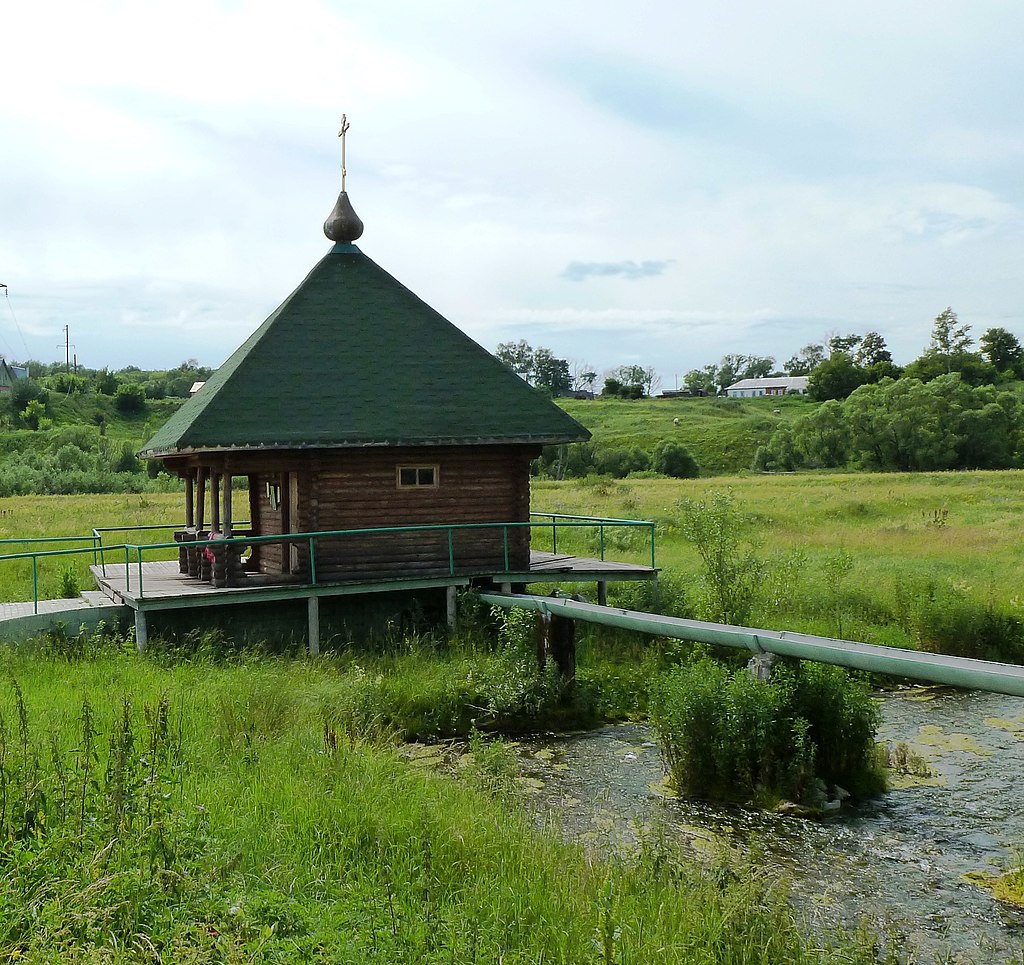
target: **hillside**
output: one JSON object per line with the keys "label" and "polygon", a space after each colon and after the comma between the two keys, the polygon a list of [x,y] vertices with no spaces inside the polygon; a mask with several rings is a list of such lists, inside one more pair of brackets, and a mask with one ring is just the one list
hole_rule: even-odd
{"label": "hillside", "polygon": [[559,404],[594,434],[593,443],[598,449],[638,448],[649,454],[660,441],[668,439],[683,444],[695,458],[703,474],[730,473],[750,469],[757,446],[766,444],[777,428],[813,410],[816,404],[806,398],[794,395],[785,397],[736,399],[724,398],[643,399],[631,400],[597,398],[592,400],[558,399]]}

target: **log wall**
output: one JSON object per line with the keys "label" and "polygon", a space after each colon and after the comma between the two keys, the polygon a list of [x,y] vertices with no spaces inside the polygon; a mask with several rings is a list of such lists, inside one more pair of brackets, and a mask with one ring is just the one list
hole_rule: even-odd
{"label": "log wall", "polygon": [[[529,461],[537,454],[532,446],[478,446],[429,449],[370,448],[354,450],[264,454],[264,466],[250,465],[255,492],[253,530],[261,536],[291,531],[322,531],[446,523],[529,522]],[[449,545],[446,531],[341,537],[317,542],[317,577],[322,580],[369,579],[442,575],[449,572]],[[452,545],[457,573],[504,570],[506,557],[503,535],[500,529],[455,532]],[[508,561],[511,569],[528,569],[530,540],[528,527],[509,530]],[[436,466],[437,486],[398,487],[395,470],[400,466]],[[258,555],[260,572],[280,574],[285,546],[263,544]],[[308,574],[308,544],[303,543],[286,568],[304,577]],[[275,510],[266,490],[267,482],[280,486],[281,499]]]}

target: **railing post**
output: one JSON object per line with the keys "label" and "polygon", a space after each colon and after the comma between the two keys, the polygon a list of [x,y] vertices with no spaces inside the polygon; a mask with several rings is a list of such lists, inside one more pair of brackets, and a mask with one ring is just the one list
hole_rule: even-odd
{"label": "railing post", "polygon": [[144,596],[143,589],[143,577],[142,554],[142,546],[136,546],[139,578],[139,597],[140,599]]}
{"label": "railing post", "polygon": [[605,557],[605,548],[604,525],[602,521],[599,525],[600,554],[599,558],[603,561]]}
{"label": "railing post", "polygon": [[651,568],[656,569],[656,555],[655,551],[656,529],[656,524],[652,522],[649,524],[650,534],[651,556]]}
{"label": "railing post", "polygon": [[308,541],[309,547],[310,571],[310,579],[311,585],[316,585],[317,580],[315,558],[315,537],[310,537]]}
{"label": "railing post", "polygon": [[37,558],[34,554],[32,558],[33,595],[34,614],[38,615],[38,583],[37,562]]}
{"label": "railing post", "polygon": [[552,550],[553,554],[557,554],[557,526],[555,518],[555,514],[551,514],[552,528]]}
{"label": "railing post", "polygon": [[454,547],[453,528],[449,525],[447,532],[449,563],[449,574],[453,576],[455,571],[454,558]]}
{"label": "railing post", "polygon": [[124,548],[125,563],[126,592],[130,592],[130,559],[128,546],[126,544]]}
{"label": "railing post", "polygon": [[506,523],[503,527],[503,539],[504,561],[504,570],[507,574],[510,568],[509,565],[509,551],[508,526]]}

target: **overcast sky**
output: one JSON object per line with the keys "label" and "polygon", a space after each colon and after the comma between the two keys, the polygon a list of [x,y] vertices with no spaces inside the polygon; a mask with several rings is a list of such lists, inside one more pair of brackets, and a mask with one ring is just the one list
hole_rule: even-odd
{"label": "overcast sky", "polygon": [[54,361],[67,323],[80,361],[88,365],[167,367],[190,357],[218,366],[289,293],[330,246],[321,229],[339,190],[339,116],[349,114],[348,191],[366,227],[360,249],[487,348],[520,337],[601,371],[620,364],[653,365],[669,388],[682,373],[734,351],[787,357],[832,333],[880,331],[902,363],[924,350],[934,316],[949,304],[976,334],[1000,325],[1024,338],[1024,56],[1024,5],[1018,0],[929,0],[649,2],[338,0],[184,0],[171,4],[37,1],[7,5],[0,28],[0,282],[10,287],[0,310],[0,354]]}

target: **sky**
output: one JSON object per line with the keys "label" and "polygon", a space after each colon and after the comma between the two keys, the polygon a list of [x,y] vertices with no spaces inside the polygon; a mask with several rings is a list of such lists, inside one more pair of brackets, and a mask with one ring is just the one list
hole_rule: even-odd
{"label": "sky", "polygon": [[165,369],[191,357],[216,367],[287,297],[330,246],[321,229],[340,188],[339,116],[348,115],[347,189],[365,228],[360,249],[486,348],[522,338],[599,374],[620,365],[653,366],[669,388],[687,372],[734,352],[786,358],[836,333],[880,331],[899,363],[926,349],[934,316],[950,305],[975,336],[996,325],[1024,338],[1024,62],[1024,5],[1017,0],[864,0],[852,5],[806,0],[683,2],[423,0],[182,0],[173,4],[38,1],[7,6],[0,27],[0,284],[0,353],[11,359],[63,360],[64,325],[81,364]]}

